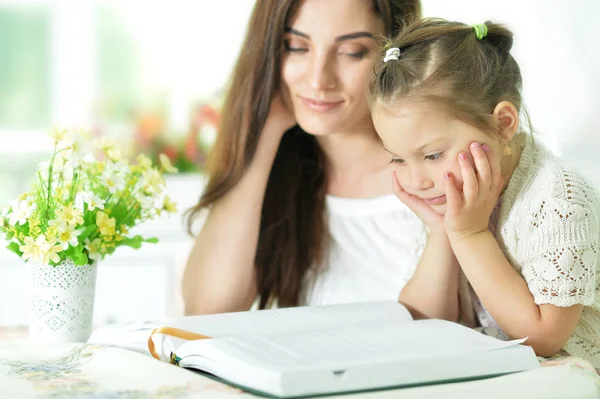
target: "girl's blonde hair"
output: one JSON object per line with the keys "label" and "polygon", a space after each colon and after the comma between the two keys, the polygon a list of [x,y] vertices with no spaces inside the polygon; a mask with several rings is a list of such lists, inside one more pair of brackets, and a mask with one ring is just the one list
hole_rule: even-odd
{"label": "girl's blonde hair", "polygon": [[[479,39],[473,26],[436,18],[426,18],[409,24],[394,38],[387,42],[375,67],[375,75],[370,84],[369,101],[371,107],[377,106],[390,112],[404,103],[424,102],[428,103],[435,102],[451,112],[460,119],[492,134],[501,135],[500,127],[496,125],[492,116],[495,106],[502,101],[509,101],[526,115],[521,96],[522,80],[520,69],[510,52],[513,42],[513,33],[504,26],[489,22],[479,26],[479,31],[487,29],[487,34]],[[398,49],[392,59],[384,60],[384,53],[391,48]]]}

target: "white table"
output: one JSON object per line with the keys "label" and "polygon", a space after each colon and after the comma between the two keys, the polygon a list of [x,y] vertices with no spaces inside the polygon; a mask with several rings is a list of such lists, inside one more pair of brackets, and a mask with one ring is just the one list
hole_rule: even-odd
{"label": "white table", "polygon": [[[83,397],[88,398],[178,398],[227,399],[255,397],[187,370],[155,360],[151,357],[124,349],[83,344],[75,344],[44,346],[35,346],[22,342],[0,342],[0,398],[47,398],[62,399]],[[552,367],[543,367],[532,371],[483,380],[459,383],[334,396],[339,399],[372,399],[405,398],[414,399],[437,398],[546,399],[600,399],[600,376],[571,364]]]}

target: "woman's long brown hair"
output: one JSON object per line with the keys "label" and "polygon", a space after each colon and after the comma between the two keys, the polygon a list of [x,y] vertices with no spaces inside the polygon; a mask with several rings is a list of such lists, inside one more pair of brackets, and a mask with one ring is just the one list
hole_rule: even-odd
{"label": "woman's long brown hair", "polygon": [[[264,308],[276,298],[279,307],[294,306],[299,303],[302,284],[307,271],[322,260],[327,248],[327,233],[325,210],[325,189],[323,155],[314,137],[296,126],[284,134],[269,177],[262,209],[258,246],[255,259],[260,309]],[[197,214],[221,199],[239,182],[255,153],[260,133],[265,123],[272,99],[279,89],[281,59],[284,46],[284,34],[287,23],[299,4],[298,0],[257,0],[249,22],[247,34],[234,69],[222,110],[221,123],[216,141],[207,161],[206,168],[209,179],[198,204],[186,213],[189,233]],[[419,0],[373,0],[374,12],[383,20],[388,37],[397,34],[402,21],[420,16],[421,8]]]}

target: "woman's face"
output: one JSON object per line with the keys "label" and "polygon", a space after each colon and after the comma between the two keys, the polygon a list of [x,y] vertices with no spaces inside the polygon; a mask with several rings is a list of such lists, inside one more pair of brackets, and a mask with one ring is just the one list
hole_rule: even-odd
{"label": "woman's face", "polygon": [[293,111],[300,127],[309,133],[316,135],[345,132],[359,129],[372,128],[372,124],[366,98],[367,86],[373,72],[375,36],[385,34],[383,22],[374,14],[371,0],[303,0],[295,14],[288,23],[285,35],[285,54],[282,61],[282,94],[287,106]]}

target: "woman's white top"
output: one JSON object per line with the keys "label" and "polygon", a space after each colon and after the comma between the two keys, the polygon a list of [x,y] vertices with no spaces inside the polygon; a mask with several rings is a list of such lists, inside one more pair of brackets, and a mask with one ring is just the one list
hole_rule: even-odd
{"label": "woman's white top", "polygon": [[315,268],[306,278],[301,302],[306,305],[318,305],[381,300],[397,300],[401,290],[413,274],[424,248],[427,233],[424,225],[413,212],[396,197],[391,194],[386,196],[364,199],[356,199],[326,196],[326,208],[330,238],[328,250],[323,264]]}

